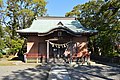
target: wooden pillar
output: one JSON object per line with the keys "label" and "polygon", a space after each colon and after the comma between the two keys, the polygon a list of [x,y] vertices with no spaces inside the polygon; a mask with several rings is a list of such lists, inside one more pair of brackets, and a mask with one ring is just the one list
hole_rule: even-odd
{"label": "wooden pillar", "polygon": [[37,63],[39,63],[39,59],[37,57],[36,61],[37,59]]}
{"label": "wooden pillar", "polygon": [[49,40],[47,40],[47,63],[49,60]]}
{"label": "wooden pillar", "polygon": [[24,60],[26,64],[27,62],[27,58],[25,53],[24,55]]}
{"label": "wooden pillar", "polygon": [[72,62],[72,54],[73,52],[72,41],[70,41],[70,65]]}

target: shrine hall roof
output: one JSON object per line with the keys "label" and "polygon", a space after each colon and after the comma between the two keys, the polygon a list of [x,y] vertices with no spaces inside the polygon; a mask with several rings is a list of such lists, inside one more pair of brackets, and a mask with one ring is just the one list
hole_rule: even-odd
{"label": "shrine hall roof", "polygon": [[61,28],[72,32],[77,34],[82,33],[97,33],[97,30],[92,30],[84,28],[79,21],[72,17],[73,18],[69,17],[38,17],[37,19],[33,21],[32,25],[28,28],[19,30],[16,31],[19,33],[47,33],[54,29],[56,29]]}

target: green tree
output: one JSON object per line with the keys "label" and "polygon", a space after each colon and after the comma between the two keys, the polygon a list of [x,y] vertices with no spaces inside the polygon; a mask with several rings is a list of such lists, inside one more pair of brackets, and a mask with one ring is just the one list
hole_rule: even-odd
{"label": "green tree", "polygon": [[[3,15],[4,14],[3,22],[5,26],[6,26],[4,30],[5,30],[5,42],[8,48],[10,48],[10,50],[7,50],[11,53],[15,54],[20,48],[21,46],[22,48],[24,43],[23,42],[24,38],[21,38],[21,42],[19,38],[21,37],[16,33],[16,30],[21,29],[27,28],[30,27],[30,26],[32,22],[37,16],[41,16],[45,15],[46,11],[45,5],[46,7],[46,1],[44,0],[7,0],[6,5],[4,9]],[[21,44],[22,46],[19,45]]]}
{"label": "green tree", "polygon": [[119,36],[118,34],[120,30],[120,19],[119,21],[120,15],[120,4],[119,0],[111,0],[107,2],[105,2],[102,0],[93,0],[91,1],[90,1],[84,4],[75,6],[72,11],[71,11],[67,13],[66,12],[66,16],[74,16],[78,18],[78,19],[81,23],[81,24],[87,28],[94,29],[98,30],[98,35],[97,35],[93,37],[92,36],[90,40],[91,44],[91,47],[95,48],[94,49],[94,53],[98,54],[99,53],[101,52],[103,56],[114,56],[118,54],[115,54],[116,50],[114,46],[115,46],[115,42],[117,41]]}
{"label": "green tree", "polygon": [[4,48],[4,44],[3,37],[4,33],[3,32],[2,26],[0,24],[0,51]]}
{"label": "green tree", "polygon": [[[22,29],[27,28],[31,25],[32,21],[36,18],[35,17],[39,16],[43,16],[44,15],[46,11],[45,6],[46,6],[46,2],[43,0],[7,0],[7,4],[5,12],[6,17],[5,15],[4,23],[9,30],[11,30],[11,33],[9,33],[12,40],[13,39],[16,37],[16,30],[18,29]],[[6,20],[7,18],[7,22]]]}
{"label": "green tree", "polygon": [[2,58],[2,48],[3,50],[5,46],[3,38],[4,34],[2,23],[2,13],[1,15],[3,4],[2,0],[0,0],[0,54]]}
{"label": "green tree", "polygon": [[0,8],[2,6],[3,2],[4,1],[0,0]]}

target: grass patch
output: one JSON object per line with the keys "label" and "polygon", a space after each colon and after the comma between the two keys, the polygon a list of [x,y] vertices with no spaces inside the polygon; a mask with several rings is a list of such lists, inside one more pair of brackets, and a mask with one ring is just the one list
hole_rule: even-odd
{"label": "grass patch", "polygon": [[10,61],[0,61],[0,66],[15,66],[17,64],[13,64],[16,62]]}
{"label": "grass patch", "polygon": [[12,55],[13,56],[9,56],[7,59],[4,55],[3,58],[0,58],[0,66],[12,66],[19,65],[21,61],[16,59],[16,57]]}

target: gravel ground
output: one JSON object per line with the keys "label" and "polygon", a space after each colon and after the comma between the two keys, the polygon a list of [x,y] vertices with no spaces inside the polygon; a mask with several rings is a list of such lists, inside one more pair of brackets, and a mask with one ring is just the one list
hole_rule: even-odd
{"label": "gravel ground", "polygon": [[[47,80],[49,76],[49,72],[52,67],[57,65],[59,64],[38,64],[34,63],[36,64],[26,63],[18,63],[14,62],[14,65],[6,66],[0,66],[0,80]],[[71,80],[120,80],[120,68],[119,66],[115,67],[117,66],[105,65],[96,63],[92,63],[91,66],[83,65],[84,66],[75,64],[71,66],[72,65],[65,65],[61,63],[61,64],[65,66],[71,78]]]}
{"label": "gravel ground", "polygon": [[84,65],[83,66],[79,65],[74,65],[74,67],[67,67],[68,72],[71,77],[71,80],[120,80],[120,66],[110,65],[106,65],[95,63],[90,66]]}
{"label": "gravel ground", "polygon": [[19,65],[7,66],[0,66],[0,80],[46,80],[48,77],[49,72],[50,68],[50,66],[45,64],[42,65],[38,64],[17,64]]}

